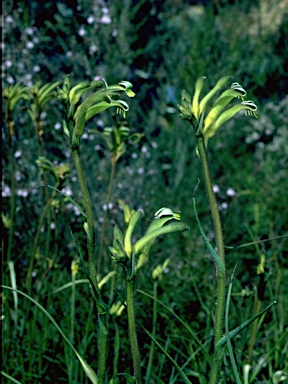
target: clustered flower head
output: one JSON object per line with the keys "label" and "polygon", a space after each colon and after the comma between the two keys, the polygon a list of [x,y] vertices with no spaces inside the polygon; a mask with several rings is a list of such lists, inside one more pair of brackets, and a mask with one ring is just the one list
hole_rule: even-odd
{"label": "clustered flower head", "polygon": [[[203,76],[198,79],[195,84],[195,89],[193,98],[184,90],[182,93],[181,105],[178,105],[179,111],[179,117],[189,121],[195,129],[196,136],[202,135],[204,136],[205,146],[207,146],[208,140],[215,134],[219,127],[234,116],[239,110],[244,110],[247,115],[251,114],[257,117],[256,113],[257,107],[251,100],[245,101],[246,92],[240,84],[236,82],[232,83],[231,87],[223,92],[213,104],[211,108],[208,110],[207,106],[213,96],[225,86],[226,86],[232,76],[226,76],[219,79],[215,86],[200,100],[200,95],[205,82],[206,77]],[[229,103],[236,98],[241,99],[241,102],[228,107]]]}
{"label": "clustered flower head", "polygon": [[[121,81],[119,84],[108,86],[104,79],[90,82],[82,82],[71,88],[70,83],[70,77],[68,74],[64,81],[62,88],[58,87],[57,90],[58,91],[57,98],[63,105],[65,110],[66,116],[63,122],[63,128],[65,133],[70,139],[72,148],[78,148],[80,144],[80,139],[83,135],[85,122],[87,121],[97,114],[111,107],[116,107],[116,112],[121,114],[125,117],[126,113],[129,109],[128,104],[123,100],[116,100],[112,98],[115,96],[119,96],[119,93],[124,91],[128,97],[133,97],[136,95],[132,90],[132,84],[127,81]],[[83,94],[89,90],[93,91],[79,106],[78,104]],[[71,127],[71,122],[73,122]]]}

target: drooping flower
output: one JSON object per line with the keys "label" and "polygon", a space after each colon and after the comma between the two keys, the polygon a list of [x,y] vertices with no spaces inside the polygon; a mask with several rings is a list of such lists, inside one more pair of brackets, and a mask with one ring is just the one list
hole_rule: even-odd
{"label": "drooping flower", "polygon": [[[208,104],[214,96],[218,92],[228,83],[232,76],[227,76],[220,78],[214,87],[200,100],[200,96],[205,82],[206,77],[202,76],[196,81],[193,98],[184,90],[182,93],[181,105],[178,105],[179,111],[179,117],[190,122],[194,127],[196,135],[203,135],[206,147],[209,139],[214,136],[216,132],[220,127],[222,125],[233,117],[239,111],[244,110],[246,114],[257,117],[256,113],[257,107],[253,101],[245,101],[246,92],[242,86],[237,82],[232,83],[231,87],[223,92],[215,101],[209,109]],[[229,105],[232,100],[237,98],[241,100],[240,103],[229,106]]]}

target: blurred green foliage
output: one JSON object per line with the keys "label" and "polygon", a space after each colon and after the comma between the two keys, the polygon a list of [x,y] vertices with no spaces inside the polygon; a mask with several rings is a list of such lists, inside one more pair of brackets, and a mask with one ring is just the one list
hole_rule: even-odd
{"label": "blurred green foliage", "polygon": [[[114,225],[123,222],[123,214],[117,202],[120,198],[131,207],[144,210],[143,224],[139,226],[139,234],[147,226],[156,210],[165,205],[181,212],[181,218],[192,228],[179,237],[168,237],[157,242],[137,284],[144,290],[152,292],[151,271],[169,256],[171,260],[159,285],[159,299],[170,306],[191,325],[200,338],[210,339],[211,349],[215,289],[212,265],[199,236],[192,208],[192,194],[201,170],[195,151],[195,144],[192,132],[177,116],[177,106],[183,88],[191,92],[196,79],[203,75],[207,76],[208,87],[223,75],[230,74],[248,90],[248,98],[257,100],[259,119],[243,118],[227,123],[210,142],[209,153],[212,175],[221,211],[226,245],[237,245],[284,234],[288,227],[287,186],[288,47],[288,14],[286,1],[187,1],[117,0],[13,1],[3,2],[3,87],[20,82],[31,88],[37,82],[62,81],[68,72],[77,81],[105,78],[111,84],[123,79],[130,81],[136,94],[130,105],[127,123],[132,132],[142,132],[145,138],[119,160],[109,214],[106,245],[106,271],[113,269],[107,254]],[[227,270],[231,271],[238,262],[234,285],[235,297],[231,306],[231,326],[235,326],[253,311],[254,293],[261,282],[256,268],[263,253],[266,259],[264,303],[276,300],[280,303],[262,323],[254,358],[255,365],[266,355],[284,331],[288,319],[284,309],[288,306],[287,240],[283,239],[227,252]],[[13,248],[12,252],[18,288],[23,288],[38,221],[45,204],[45,189],[36,187],[43,183],[37,165],[37,137],[27,111],[28,103],[18,104],[15,116],[15,139],[13,143],[17,192]],[[71,263],[77,254],[68,226],[84,249],[85,242],[82,230],[84,221],[70,201],[58,193],[53,201],[51,240],[47,250],[45,224],[40,238],[33,278],[36,293],[45,307],[68,332],[69,305],[65,291],[55,295],[46,294],[69,280]],[[19,321],[14,324],[7,319],[12,337],[3,343],[5,370],[23,383],[65,382],[67,357],[66,348],[51,325],[39,312],[35,326],[33,352],[31,356],[25,321],[32,313],[26,313],[24,302],[19,300]],[[85,144],[82,155],[97,219],[96,226],[99,242],[109,179],[110,159],[103,140],[97,135],[86,131],[82,139]],[[57,165],[71,161],[66,138],[62,133],[62,113],[55,98],[42,111],[43,149],[45,157]],[[80,284],[77,288],[75,342],[89,362],[95,359],[95,331],[88,287]],[[161,308],[157,332],[158,340],[183,364],[191,354],[193,347],[177,322]],[[125,329],[127,322],[125,311],[116,320],[111,340],[120,337],[122,350],[118,365],[119,372],[130,372],[129,346]],[[3,126],[3,148],[2,208],[5,215],[9,212],[10,182],[8,152],[9,148],[8,129]],[[284,369],[283,342],[262,368],[259,377],[266,383],[276,369]],[[205,194],[200,185],[197,197],[199,216],[208,237],[213,238]],[[154,369],[151,382],[168,382],[172,376],[170,364],[159,353],[159,364]],[[149,330],[152,302],[138,294],[138,318]],[[247,358],[249,328],[237,342],[238,362],[242,366]],[[62,191],[81,202],[74,170]],[[115,118],[103,113],[100,120],[93,120],[88,127],[102,131],[113,124]],[[203,381],[191,374],[193,383],[204,383],[208,370],[205,361],[197,357],[192,368],[203,375]],[[144,334],[139,335],[144,367],[148,357],[150,342]],[[14,305],[12,295],[5,294],[5,318]],[[228,364],[224,361],[223,374],[231,383],[232,374]],[[10,286],[9,269],[4,263],[3,282]],[[115,286],[121,298],[122,280],[120,271]],[[8,229],[3,227],[4,256],[7,248]],[[80,369],[75,374],[75,382],[86,383]],[[112,367],[114,352],[111,345],[109,359]],[[28,353],[33,369],[29,371]],[[23,376],[26,370],[31,376]]]}

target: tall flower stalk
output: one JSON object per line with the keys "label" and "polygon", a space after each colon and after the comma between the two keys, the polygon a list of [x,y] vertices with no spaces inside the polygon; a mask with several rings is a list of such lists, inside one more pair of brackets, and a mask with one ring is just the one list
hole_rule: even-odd
{"label": "tall flower stalk", "polygon": [[[208,105],[211,100],[229,81],[231,77],[227,76],[220,79],[212,89],[200,100],[200,95],[205,81],[205,77],[199,78],[196,82],[193,98],[184,90],[182,94],[182,101],[179,107],[179,117],[186,120],[192,125],[196,138],[196,152],[200,159],[202,167],[203,177],[205,187],[210,208],[215,236],[216,247],[215,251],[204,234],[197,214],[194,197],[194,207],[196,218],[202,237],[209,252],[213,259],[216,269],[217,295],[217,302],[214,329],[214,353],[211,373],[210,378],[210,384],[215,384],[217,383],[222,360],[222,348],[215,348],[223,334],[223,325],[225,306],[225,283],[226,278],[225,255],[224,242],[220,215],[211,179],[207,154],[207,148],[209,139],[215,135],[220,126],[230,119],[238,112],[243,110],[248,114],[253,114],[255,117],[256,105],[251,101],[245,101],[244,98],[246,92],[240,84],[236,82],[232,83],[231,87],[223,92],[208,110]],[[231,106],[230,103],[234,98],[240,98],[242,101]]]}
{"label": "tall flower stalk", "polygon": [[[126,279],[126,297],[128,321],[129,335],[135,383],[142,384],[141,363],[141,358],[138,343],[135,318],[134,303],[134,296],[137,271],[147,262],[150,249],[153,243],[157,237],[165,234],[190,229],[187,225],[180,221],[180,214],[174,212],[168,208],[162,208],[156,212],[153,220],[143,237],[134,243],[132,241],[132,237],[136,226],[142,215],[142,211],[130,212],[127,227],[124,235],[117,225],[114,227],[114,235],[113,246],[109,246],[112,260],[115,264],[119,264],[124,268]],[[166,223],[172,219],[177,220],[167,224]]]}
{"label": "tall flower stalk", "polygon": [[[63,124],[64,132],[69,139],[71,149],[80,187],[84,200],[85,213],[86,221],[84,226],[87,236],[88,264],[89,264],[89,279],[92,286],[96,302],[96,306],[98,318],[98,384],[104,384],[105,380],[107,355],[108,355],[108,328],[106,322],[106,313],[107,307],[102,299],[97,279],[95,239],[93,207],[86,181],[80,155],[80,144],[85,128],[85,122],[97,114],[111,107],[116,107],[118,112],[124,115],[129,108],[127,103],[122,100],[114,100],[113,97],[124,91],[130,97],[134,96],[131,83],[123,81],[116,85],[108,86],[104,79],[91,82],[83,82],[71,88],[70,85],[70,76],[66,75],[62,88],[58,88],[58,93],[57,98],[63,104],[65,113]],[[81,103],[79,99],[88,91],[91,93]]]}

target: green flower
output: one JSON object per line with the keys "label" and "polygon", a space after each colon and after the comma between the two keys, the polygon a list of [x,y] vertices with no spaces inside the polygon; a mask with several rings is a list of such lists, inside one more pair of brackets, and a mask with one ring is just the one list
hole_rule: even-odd
{"label": "green flower", "polygon": [[[230,76],[225,76],[218,80],[215,86],[200,100],[200,96],[205,82],[206,77],[201,77],[196,81],[193,98],[184,90],[182,93],[181,105],[178,105],[180,118],[187,120],[193,125],[197,136],[202,135],[204,136],[205,145],[207,146],[208,141],[224,123],[232,118],[235,114],[241,110],[244,110],[246,114],[251,114],[257,117],[256,113],[257,107],[252,101],[245,101],[246,92],[242,86],[237,82],[232,83],[231,87],[223,92],[215,101],[209,109],[208,106],[208,102],[210,106],[211,99],[228,83],[231,78]],[[241,100],[240,103],[230,106],[229,105],[232,100],[237,98]]]}
{"label": "green flower", "polygon": [[[121,92],[125,92],[128,97],[133,97],[136,95],[132,90],[132,84],[127,81],[121,81],[119,84],[108,86],[104,79],[90,82],[82,82],[72,88],[70,86],[70,76],[67,75],[61,88],[57,87],[57,99],[63,104],[66,115],[63,124],[64,133],[69,137],[72,149],[79,148],[80,144],[80,139],[84,132],[85,122],[93,117],[97,114],[111,107],[116,107],[116,112],[121,114],[125,117],[129,107],[126,101],[112,98],[119,96]],[[93,92],[89,95],[81,102],[81,97],[88,91]]]}

